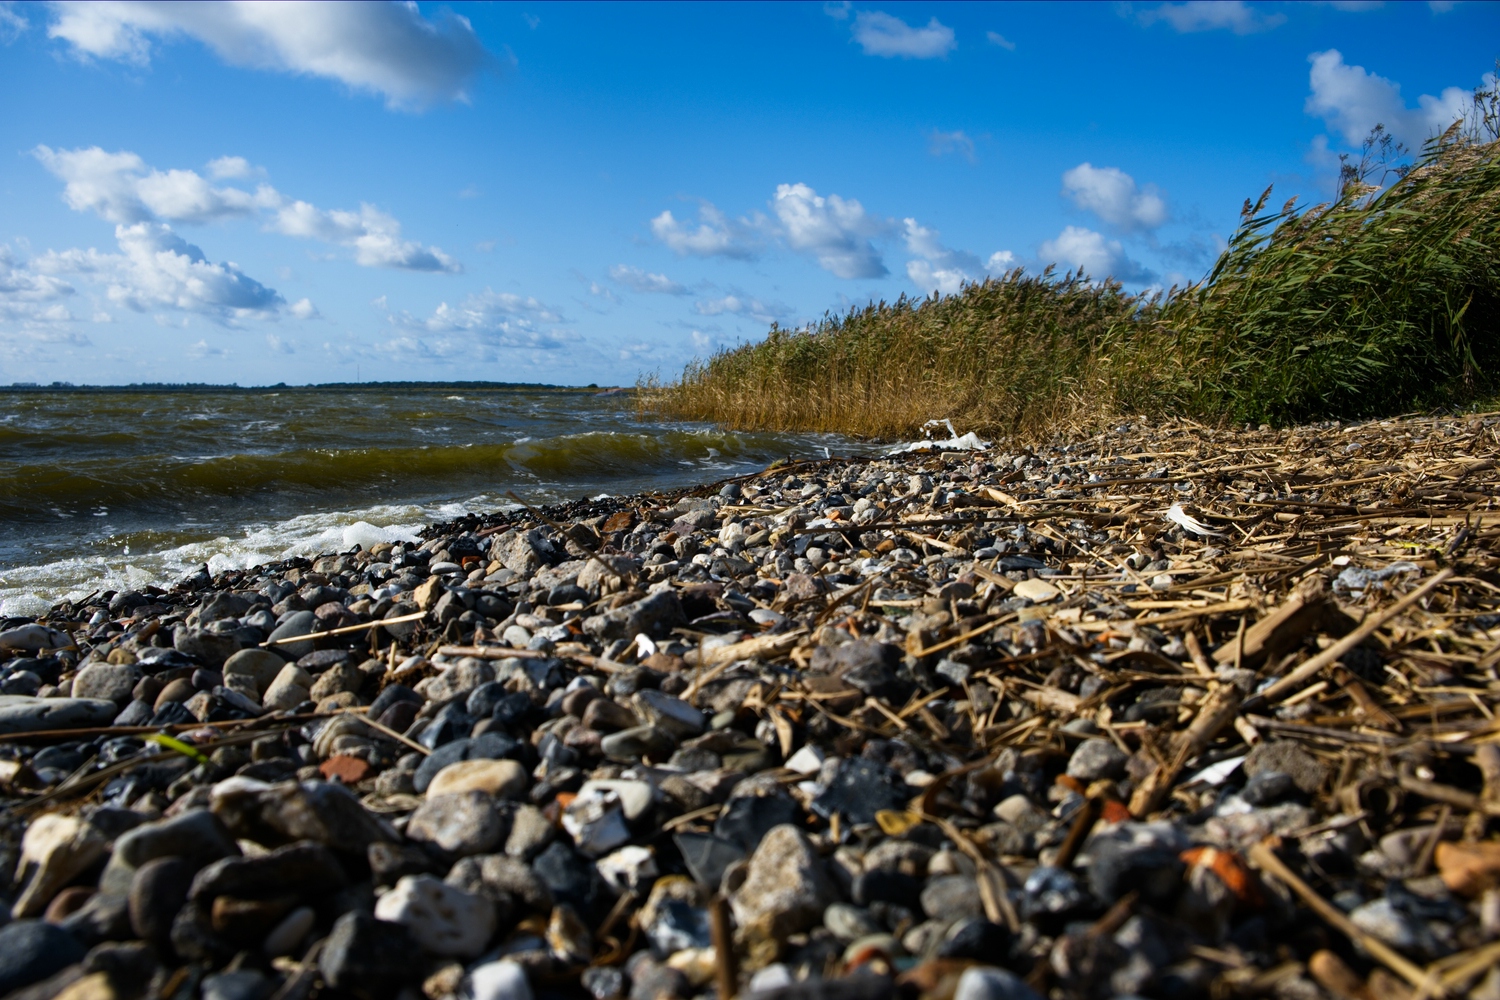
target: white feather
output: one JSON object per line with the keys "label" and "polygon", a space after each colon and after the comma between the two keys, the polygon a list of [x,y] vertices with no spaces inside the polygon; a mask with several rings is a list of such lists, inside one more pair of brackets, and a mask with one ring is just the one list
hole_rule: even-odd
{"label": "white feather", "polygon": [[1216,531],[1186,513],[1180,504],[1173,504],[1165,513],[1166,519],[1175,523],[1185,530],[1201,536],[1224,537],[1224,533]]}

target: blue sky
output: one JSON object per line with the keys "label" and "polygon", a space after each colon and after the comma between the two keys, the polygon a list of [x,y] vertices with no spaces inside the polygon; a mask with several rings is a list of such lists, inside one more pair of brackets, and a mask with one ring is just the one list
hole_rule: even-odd
{"label": "blue sky", "polygon": [[644,372],[673,375],[689,358],[872,300],[945,292],[1010,267],[1080,267],[1142,288],[1201,278],[1236,222],[1241,202],[1275,183],[1278,197],[1326,198],[1344,153],[1378,121],[1413,147],[1454,118],[1500,56],[1500,5],[1479,3],[821,4],[312,4],[0,3],[0,381],[261,383],[409,379],[631,384]]}

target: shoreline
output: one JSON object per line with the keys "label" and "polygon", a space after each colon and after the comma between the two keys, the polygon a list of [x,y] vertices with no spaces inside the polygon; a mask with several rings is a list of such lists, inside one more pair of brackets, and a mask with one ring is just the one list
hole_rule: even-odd
{"label": "shoreline", "polygon": [[[315,948],[304,968],[336,988],[383,968],[374,996],[446,974],[432,996],[487,977],[764,992],[807,973],[882,977],[871,996],[889,998],[898,976],[1047,976],[1071,990],[1056,950],[1085,947],[1069,925],[1097,924],[1123,906],[1239,966],[1208,960],[1202,983],[1282,963],[1276,944],[1301,947],[1285,916],[1267,916],[1248,901],[1273,885],[1326,895],[1327,852],[1356,859],[1358,928],[1372,927],[1383,887],[1437,864],[1451,944],[1414,938],[1407,958],[1424,962],[1478,945],[1479,899],[1500,860],[1478,862],[1448,818],[1500,791],[1500,414],[1229,432],[1187,423],[1150,423],[1009,454],[998,450],[809,460],[683,489],[492,512],[423,527],[420,544],[382,544],[189,579],[170,590],[60,603],[36,624],[4,622],[0,671],[0,854],[13,860],[22,831],[48,816],[98,843],[104,873],[74,892],[61,847],[10,889],[15,927],[47,915],[85,951],[152,937],[148,926],[108,930],[102,914],[145,892],[135,872],[150,851],[121,845],[167,842],[175,824],[200,824],[218,855],[192,864],[250,870],[290,901],[273,921],[227,923],[239,892],[200,874],[147,960],[149,982],[166,982],[180,965],[219,969],[239,950],[259,955],[247,967],[281,989],[298,971],[270,960]],[[1375,789],[1406,803],[1359,819],[1373,836],[1350,842],[1343,788]],[[346,887],[333,905],[305,897],[311,872]],[[352,945],[395,934],[407,964]],[[1261,840],[1279,834],[1302,851],[1267,860]],[[1426,771],[1397,775],[1383,762],[1419,755]],[[654,945],[650,952],[611,931],[626,920]],[[1301,973],[1320,984],[1329,960],[1301,956]],[[420,900],[439,900],[458,917],[450,927]],[[1153,959],[1152,977],[1196,958]]]}

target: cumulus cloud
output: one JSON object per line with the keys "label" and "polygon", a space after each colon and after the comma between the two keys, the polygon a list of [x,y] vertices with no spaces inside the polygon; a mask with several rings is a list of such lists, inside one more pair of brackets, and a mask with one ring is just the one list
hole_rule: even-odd
{"label": "cumulus cloud", "polygon": [[[167,222],[198,224],[234,217],[265,217],[267,228],[286,235],[317,240],[352,249],[355,261],[363,266],[447,273],[460,273],[463,266],[439,249],[401,238],[401,224],[393,217],[366,203],[357,211],[319,209],[308,202],[290,199],[267,184],[259,184],[253,192],[230,186],[215,186],[193,170],[151,168],[137,155],[129,151],[108,152],[96,147],[59,151],[40,145],[33,153],[47,169],[64,182],[63,200],[76,211],[90,211],[114,223]],[[245,176],[252,168],[240,157],[223,157],[210,163],[210,170],[216,177]]]}
{"label": "cumulus cloud", "polygon": [[463,266],[439,249],[401,238],[401,224],[393,217],[368,204],[362,205],[359,211],[325,210],[303,201],[291,201],[282,199],[268,227],[287,236],[312,239],[352,248],[357,264],[368,267],[386,267],[413,271],[461,273]]}
{"label": "cumulus cloud", "polygon": [[1091,212],[1104,221],[1123,230],[1145,230],[1157,228],[1168,220],[1167,205],[1153,184],[1140,189],[1132,177],[1115,167],[1096,168],[1086,161],[1063,174],[1063,191],[1078,207]]}
{"label": "cumulus cloud", "polygon": [[110,59],[142,66],[149,64],[153,43],[185,37],[204,43],[229,65],[333,79],[357,90],[381,94],[392,108],[418,108],[445,101],[465,100],[472,80],[493,63],[466,18],[443,8],[431,18],[424,17],[415,3],[375,2],[309,3],[233,1],[216,3],[138,2],[53,3],[48,35],[64,41],[79,58]]}
{"label": "cumulus cloud", "polygon": [[321,318],[321,314],[309,298],[304,297],[291,305],[287,311],[295,318],[305,320]]}
{"label": "cumulus cloud", "polygon": [[1128,282],[1143,282],[1152,280],[1154,276],[1151,271],[1127,256],[1120,242],[1108,239],[1101,234],[1083,227],[1068,226],[1055,239],[1042,242],[1040,253],[1043,260],[1064,264],[1071,269],[1080,269],[1086,274],[1097,279],[1111,277]]}
{"label": "cumulus cloud", "polygon": [[754,248],[749,236],[748,225],[743,221],[736,223],[709,202],[701,202],[698,209],[698,224],[695,228],[690,222],[677,219],[669,209],[651,220],[653,234],[678,255],[703,257],[720,256],[747,260],[754,256]]}
{"label": "cumulus cloud", "polygon": [[772,204],[783,237],[791,248],[814,255],[821,267],[841,278],[879,278],[889,273],[878,251],[868,238],[886,228],[880,221],[867,215],[862,205],[855,199],[844,199],[835,194],[823,197],[804,183],[778,185]]}
{"label": "cumulus cloud", "polygon": [[1163,21],[1179,33],[1190,33],[1226,29],[1238,35],[1246,35],[1270,30],[1286,22],[1285,14],[1278,13],[1268,14],[1240,0],[1190,0],[1184,3],[1165,3],[1158,7],[1141,12],[1138,16],[1140,23],[1147,25]]}
{"label": "cumulus cloud", "polygon": [[1008,251],[995,252],[985,262],[969,252],[948,248],[941,243],[939,231],[922,226],[913,218],[903,219],[903,235],[906,249],[916,257],[906,263],[907,276],[924,294],[935,291],[943,295],[957,294],[964,284],[975,282],[990,274],[1001,273],[1015,265],[1015,257]]}
{"label": "cumulus cloud", "polygon": [[936,157],[951,153],[957,153],[971,163],[976,163],[975,146],[973,141],[962,129],[949,132],[934,129],[929,135],[929,152]]}
{"label": "cumulus cloud", "polygon": [[32,261],[20,260],[9,244],[0,244],[0,321],[32,329],[53,326],[71,321],[73,317],[64,302],[77,291],[71,284],[55,276],[37,272]]}
{"label": "cumulus cloud", "polygon": [[223,156],[210,161],[207,165],[208,173],[215,179],[246,179],[264,173],[260,169],[252,166],[245,158],[237,156]]}
{"label": "cumulus cloud", "polygon": [[925,27],[913,27],[895,16],[879,11],[860,11],[855,14],[852,29],[853,38],[862,48],[865,54],[889,58],[896,57],[912,59],[945,58],[948,53],[957,47],[953,29],[943,25],[934,16]]}
{"label": "cumulus cloud", "polygon": [[684,295],[688,291],[686,287],[663,274],[647,272],[641,268],[620,264],[610,267],[610,276],[615,281],[638,292],[674,295]]}
{"label": "cumulus cloud", "polygon": [[565,318],[534,297],[495,292],[487,288],[484,292],[469,295],[455,305],[443,301],[426,320],[402,313],[389,318],[398,335],[377,346],[381,352],[411,359],[435,361],[457,358],[489,363],[498,360],[503,352],[543,352],[558,351],[578,341],[577,335],[561,328]]}
{"label": "cumulus cloud", "polygon": [[243,318],[268,316],[286,305],[280,294],[247,276],[232,262],[212,263],[198,246],[188,243],[163,223],[142,222],[129,225],[116,225],[115,234],[120,254],[102,253],[93,249],[49,253],[33,260],[32,268],[45,275],[76,275],[105,285],[108,300],[141,313],[167,308],[200,315],[222,322]]}
{"label": "cumulus cloud", "polygon": [[[1420,95],[1417,108],[1408,108],[1401,95],[1399,84],[1357,66],[1346,64],[1338,49],[1310,54],[1310,92],[1304,110],[1322,118],[1352,146],[1359,145],[1376,124],[1382,124],[1392,136],[1414,150],[1429,138],[1440,133],[1468,112],[1473,106],[1472,93],[1456,86],[1445,88],[1439,96]],[[1494,78],[1487,74],[1486,83]]]}
{"label": "cumulus cloud", "polygon": [[695,302],[693,312],[705,316],[712,316],[728,314],[739,315],[767,324],[784,319],[792,313],[790,307],[780,303],[766,303],[759,299],[738,294],[729,294],[721,298]]}

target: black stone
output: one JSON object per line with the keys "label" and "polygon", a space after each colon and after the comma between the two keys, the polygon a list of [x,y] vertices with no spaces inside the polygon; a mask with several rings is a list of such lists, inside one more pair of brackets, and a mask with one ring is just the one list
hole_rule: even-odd
{"label": "black stone", "polygon": [[378,719],[387,709],[400,702],[408,702],[419,706],[424,703],[422,697],[409,687],[401,684],[390,684],[381,691],[371,704],[367,712],[368,716]]}
{"label": "black stone", "polygon": [[344,914],[336,921],[326,941],[318,963],[324,980],[332,988],[362,1000],[387,1000],[420,975],[421,963],[412,960],[420,951],[402,925],[378,920],[367,914],[356,911]]}
{"label": "black stone", "polygon": [[42,980],[83,959],[87,951],[77,938],[61,927],[36,920],[19,920],[0,929],[0,996]]}
{"label": "black stone", "polygon": [[225,895],[241,899],[266,899],[288,895],[297,895],[312,899],[335,892],[344,887],[348,880],[341,866],[331,851],[320,843],[302,842],[279,848],[261,856],[224,858],[205,867],[193,880],[189,895],[193,900],[210,900],[216,896]]}
{"label": "black stone", "polygon": [[691,875],[696,881],[716,890],[722,881],[724,871],[732,864],[747,857],[745,851],[739,844],[708,834],[686,832],[677,834],[673,838]]}
{"label": "black stone", "polygon": [[416,844],[395,844],[384,842],[371,843],[367,850],[367,858],[374,884],[378,886],[392,886],[403,876],[422,874],[442,874],[444,866],[422,847]]}
{"label": "black stone", "polygon": [[789,796],[779,795],[743,796],[731,799],[713,827],[715,836],[739,845],[747,854],[752,853],[766,833],[776,826],[798,823],[800,809]]}
{"label": "black stone", "polygon": [[1090,847],[1092,862],[1089,868],[1090,888],[1102,903],[1111,904],[1130,891],[1138,891],[1146,901],[1156,904],[1168,902],[1177,895],[1183,884],[1184,865],[1176,851],[1164,847],[1138,846],[1111,839],[1099,839]]}
{"label": "black stone", "polygon": [[858,758],[844,760],[826,790],[811,803],[812,811],[827,819],[837,812],[850,822],[857,824],[875,823],[875,814],[880,811],[902,809],[913,796],[913,792],[894,771],[870,760]]}
{"label": "black stone", "polygon": [[430,749],[434,750],[451,742],[467,737],[475,721],[464,709],[463,705],[456,702],[446,706],[438,712],[417,737],[417,741]]}
{"label": "black stone", "polygon": [[962,921],[952,928],[938,947],[937,956],[943,958],[976,959],[991,964],[996,963],[1009,952],[1011,936],[1008,928],[981,918],[971,918]]}
{"label": "black stone", "polygon": [[194,723],[198,721],[182,702],[168,702],[155,712],[147,724],[156,727]]}
{"label": "black stone", "polygon": [[1263,771],[1250,778],[1240,794],[1245,801],[1255,807],[1269,806],[1296,794],[1298,789],[1292,776],[1280,771]]}
{"label": "black stone", "polygon": [[130,925],[137,936],[163,950],[169,945],[173,921],[186,901],[196,867],[182,857],[168,856],[154,859],[143,864],[133,875],[129,896]]}
{"label": "black stone", "polygon": [[851,890],[851,896],[856,905],[867,906],[877,902],[895,905],[921,912],[920,895],[925,883],[919,877],[892,870],[876,869],[863,872],[855,878]]}
{"label": "black stone", "polygon": [[588,922],[593,916],[604,917],[602,912],[596,913],[605,894],[603,882],[591,862],[560,841],[555,841],[532,861],[532,869],[552,893],[556,902],[571,905]]}

